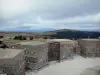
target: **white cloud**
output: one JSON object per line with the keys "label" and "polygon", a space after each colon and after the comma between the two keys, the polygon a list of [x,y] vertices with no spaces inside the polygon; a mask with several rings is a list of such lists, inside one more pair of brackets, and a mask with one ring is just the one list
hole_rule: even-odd
{"label": "white cloud", "polygon": [[35,12],[39,12],[44,11],[48,10],[46,11],[53,9],[57,9],[63,7],[67,7],[68,8],[72,6],[73,5],[82,4],[84,0],[79,1],[81,0],[58,0],[60,1],[56,0],[0,0],[0,10],[1,14],[0,17],[4,18],[8,18],[21,14],[32,11]]}
{"label": "white cloud", "polygon": [[59,25],[64,24],[100,24],[100,12],[96,14],[87,15],[83,16],[79,16],[68,18],[63,19],[59,20],[44,20],[40,17],[37,18],[37,20],[39,23],[46,24],[61,24]]}
{"label": "white cloud", "polygon": [[100,13],[98,13],[96,14],[87,15],[83,16],[79,16],[68,18],[57,20],[45,20],[41,18],[43,17],[39,16],[36,18],[36,23],[33,22],[33,19],[28,22],[30,23],[26,22],[22,23],[23,24],[19,23],[22,21],[18,20],[8,21],[8,23],[9,25],[1,27],[4,29],[8,29],[11,28],[9,29],[17,28],[15,29],[20,28],[28,27],[30,30],[35,29],[46,29],[50,28],[55,29],[65,29],[65,28],[69,29],[73,29],[88,30],[97,30],[95,29],[99,30],[100,28]]}
{"label": "white cloud", "polygon": [[[99,10],[100,3],[98,6],[99,0],[94,0],[96,1],[91,0],[0,0],[0,16],[0,20],[5,19],[7,19],[7,21],[3,21],[0,25],[2,28],[0,28],[0,30],[12,29],[17,28],[15,29],[27,27],[30,29],[47,29],[45,28],[60,29],[66,28],[73,29],[91,29],[89,30],[96,29],[94,30],[98,29],[99,31],[100,19],[100,8]],[[22,15],[21,17],[17,15]],[[27,12],[31,12],[32,13],[27,13]],[[91,1],[91,3],[89,2]]]}
{"label": "white cloud", "polygon": [[23,12],[28,12],[28,10],[29,10],[31,6],[30,5],[30,1],[28,0],[0,0],[0,13],[1,11],[0,17],[3,18],[8,18],[14,16],[15,16],[22,13]]}
{"label": "white cloud", "polygon": [[43,8],[43,9],[48,8],[55,7],[53,8],[57,7],[61,7],[65,5],[68,6],[76,4],[79,4],[84,2],[84,0],[79,1],[81,0],[58,0],[60,1],[56,0],[30,0],[31,2],[31,6],[32,4],[34,8],[33,9],[37,8],[35,9],[39,9]]}

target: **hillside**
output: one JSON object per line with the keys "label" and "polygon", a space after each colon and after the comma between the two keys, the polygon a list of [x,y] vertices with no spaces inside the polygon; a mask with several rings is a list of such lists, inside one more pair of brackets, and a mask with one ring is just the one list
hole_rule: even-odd
{"label": "hillside", "polygon": [[16,35],[30,36],[44,37],[48,36],[46,37],[57,38],[70,38],[68,39],[77,38],[88,38],[86,37],[90,36],[90,38],[96,38],[100,37],[100,32],[86,31],[73,30],[69,29],[62,29],[60,30],[50,31],[44,32],[40,32],[36,33],[32,32],[0,32],[0,36],[9,37],[18,36]]}
{"label": "hillside", "polygon": [[53,33],[57,33],[54,35],[50,35],[51,37],[58,38],[87,38],[89,35],[91,39],[92,38],[96,38],[100,37],[100,32],[87,31],[83,31],[73,30],[67,29],[64,29],[60,30],[50,31]]}

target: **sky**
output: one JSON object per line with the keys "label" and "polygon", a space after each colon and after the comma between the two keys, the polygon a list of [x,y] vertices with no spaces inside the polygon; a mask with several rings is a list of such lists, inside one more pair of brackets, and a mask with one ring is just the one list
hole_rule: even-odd
{"label": "sky", "polygon": [[36,32],[41,31],[48,31],[62,29],[71,29],[89,31],[100,31],[100,0],[0,0],[0,31],[27,31],[25,32],[32,31]]}

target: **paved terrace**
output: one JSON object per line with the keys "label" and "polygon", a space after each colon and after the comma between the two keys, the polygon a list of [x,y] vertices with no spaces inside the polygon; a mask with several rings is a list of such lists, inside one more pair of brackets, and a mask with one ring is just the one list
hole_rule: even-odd
{"label": "paved terrace", "polygon": [[[60,63],[50,63],[50,65],[37,73],[31,72],[27,72],[26,75],[92,75],[94,74],[90,74],[92,73],[88,74],[90,73],[84,74],[87,72],[85,71],[87,68],[91,68],[96,66],[99,67],[100,65],[100,58],[84,58],[80,56],[74,56],[74,58],[72,59],[67,60]],[[97,70],[98,72],[99,68],[93,70]],[[97,75],[95,73],[94,75]]]}
{"label": "paved terrace", "polygon": [[100,75],[100,66],[95,66],[91,68],[88,68],[82,72],[83,73],[79,75]]}

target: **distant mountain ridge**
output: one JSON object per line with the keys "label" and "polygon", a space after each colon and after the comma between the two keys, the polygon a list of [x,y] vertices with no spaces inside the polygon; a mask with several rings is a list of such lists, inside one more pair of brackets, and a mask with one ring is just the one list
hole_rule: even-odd
{"label": "distant mountain ridge", "polygon": [[59,29],[59,30],[47,31],[50,32],[55,32],[66,31],[72,31],[79,32],[77,31],[89,32],[100,32],[100,31],[85,31],[81,30],[69,29]]}
{"label": "distant mountain ridge", "polygon": [[44,32],[0,32],[0,35],[3,36],[15,36],[19,35],[30,36],[34,36],[45,37],[45,36],[53,38],[66,38],[70,39],[75,38],[88,38],[90,35],[90,38],[96,38],[100,37],[100,32],[98,31],[99,32],[93,31],[84,31],[69,29],[59,29],[61,30],[56,30]]}
{"label": "distant mountain ridge", "polygon": [[100,32],[92,31],[82,31],[69,29],[63,29],[59,30],[51,31],[49,32],[56,33],[55,35],[51,35],[52,37],[57,38],[86,38],[90,36],[90,38],[96,38],[100,37]]}

